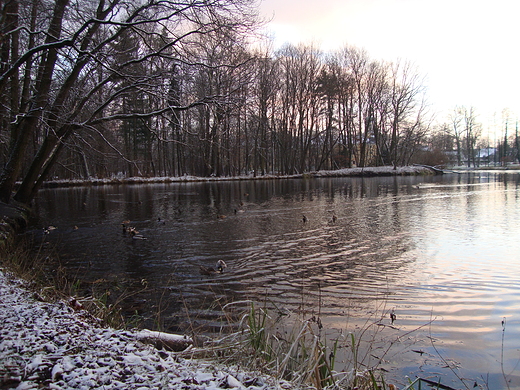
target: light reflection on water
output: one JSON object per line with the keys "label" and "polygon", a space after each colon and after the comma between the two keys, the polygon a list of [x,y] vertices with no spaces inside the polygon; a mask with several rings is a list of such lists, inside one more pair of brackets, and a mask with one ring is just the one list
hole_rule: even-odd
{"label": "light reflection on water", "polygon": [[[53,234],[39,237],[39,229],[32,232],[39,238],[58,243],[62,260],[74,275],[81,275],[87,281],[124,279],[137,286],[143,278],[156,294],[136,297],[133,304],[145,315],[161,304],[163,325],[172,331],[186,330],[186,311],[202,325],[215,325],[223,303],[249,298],[295,312],[303,308],[310,313],[319,313],[330,336],[348,332],[377,312],[385,315],[383,322],[389,325],[388,312],[393,308],[397,314],[396,329],[385,327],[381,337],[391,338],[405,335],[392,353],[385,355],[385,368],[412,375],[423,369],[423,374],[440,373],[450,380],[452,376],[439,355],[461,364],[460,375],[475,378],[489,373],[490,388],[501,388],[502,319],[506,318],[504,367],[513,388],[520,387],[517,382],[520,341],[520,285],[518,265],[520,249],[520,229],[519,174],[487,172],[473,174],[420,177],[349,178],[166,184],[93,187],[43,190],[38,199],[39,227],[51,224],[59,227]],[[225,273],[216,278],[199,275],[198,265],[213,266],[217,259],[224,259],[228,265]],[[128,219],[148,240],[137,241],[123,234],[120,223]],[[437,352],[431,345],[431,337],[436,340]],[[411,349],[422,349],[424,354],[412,353]]]}

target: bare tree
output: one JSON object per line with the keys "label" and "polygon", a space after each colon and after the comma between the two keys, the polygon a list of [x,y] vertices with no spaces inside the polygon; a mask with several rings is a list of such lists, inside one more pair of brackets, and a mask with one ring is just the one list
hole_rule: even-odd
{"label": "bare tree", "polygon": [[455,142],[457,159],[457,165],[462,165],[462,147],[463,133],[462,122],[464,118],[463,114],[464,110],[462,107],[454,107],[453,111],[449,117],[450,121],[450,133],[453,137]]}
{"label": "bare tree", "polygon": [[516,151],[515,156],[519,164],[520,162],[520,140],[518,132],[518,121],[516,122],[515,131],[515,136],[514,143]]}
{"label": "bare tree", "polygon": [[[29,1],[11,0],[1,3],[3,15],[13,14],[8,8],[22,6],[24,12],[19,12],[20,18],[2,17],[0,28],[3,34],[0,85],[6,121],[2,122],[0,132],[3,137],[9,135],[10,144],[6,161],[0,180],[0,201],[10,201],[16,180],[22,177],[22,182],[13,198],[24,203],[29,202],[49,173],[69,137],[76,132],[90,131],[102,136],[108,127],[120,127],[126,120],[140,121],[146,128],[149,118],[165,116],[172,111],[207,103],[212,98],[206,96],[174,108],[167,104],[153,105],[154,99],[171,78],[171,69],[151,66],[158,58],[178,61],[200,36],[225,31],[242,32],[254,26],[255,21],[248,0],[217,0],[209,2],[202,0],[159,1],[155,0],[129,2],[118,0],[94,0],[75,3],[71,0],[56,0],[49,4],[37,0]],[[143,104],[124,104],[131,94],[137,95]],[[37,152],[32,154],[28,146],[32,140],[38,146]],[[130,47],[120,45],[126,37],[131,37]],[[161,29],[168,38],[160,40]],[[31,163],[24,169],[26,160]],[[24,78],[18,82],[20,74]],[[102,75],[95,79],[94,74]]]}
{"label": "bare tree", "polygon": [[353,47],[345,47],[341,53],[343,65],[351,75],[354,86],[353,93],[348,99],[352,107],[350,111],[352,114],[351,120],[353,125],[350,143],[352,146],[352,153],[357,165],[364,166],[365,155],[364,148],[360,146],[367,137],[364,125],[368,123],[363,116],[367,112],[366,108],[367,100],[365,96],[366,91],[365,86],[368,71],[369,59],[366,51]]}
{"label": "bare tree", "polygon": [[316,160],[316,169],[320,170],[323,166],[327,169],[333,169],[334,165],[334,148],[338,141],[337,122],[337,112],[339,104],[339,91],[340,83],[339,78],[341,73],[337,63],[332,60],[325,65],[321,72],[318,79],[317,93],[322,96],[323,104],[323,120],[324,124],[320,133],[324,134],[318,139],[322,140],[320,148],[318,144]]}
{"label": "bare tree", "polygon": [[[278,61],[265,52],[260,52],[255,55],[256,59],[255,66],[256,72],[252,86],[251,97],[251,104],[249,105],[248,120],[252,133],[246,133],[246,146],[245,167],[252,167],[255,177],[257,173],[263,174],[274,169],[274,158],[276,147],[274,142],[276,130],[276,123],[275,118],[277,97],[278,99],[280,77]],[[252,162],[249,157],[252,154]],[[252,149],[252,153],[248,152]]]}
{"label": "bare tree", "polygon": [[383,63],[371,60],[365,51],[354,47],[347,47],[341,52],[342,62],[346,72],[349,76],[350,82],[346,84],[352,86],[349,94],[344,95],[342,104],[350,108],[343,112],[348,112],[345,117],[349,135],[348,143],[357,165],[362,166],[374,165],[384,161],[383,155],[388,153],[388,143],[385,138],[388,116],[388,99],[389,95],[388,67]]}
{"label": "bare tree", "polygon": [[481,134],[481,126],[476,120],[476,115],[475,110],[472,106],[468,109],[463,107],[462,111],[464,123],[465,139],[466,150],[467,166],[470,167],[471,165],[476,166],[476,156],[475,147],[479,138]]}
{"label": "bare tree", "polygon": [[312,46],[287,46],[277,54],[282,80],[281,84],[280,105],[281,109],[277,137],[280,144],[279,150],[282,172],[291,174],[297,172],[302,172],[310,168],[310,155],[311,147],[316,135],[317,115],[319,115],[320,101],[318,94],[316,93],[317,79],[323,64],[321,60],[319,51]]}
{"label": "bare tree", "polygon": [[500,159],[502,165],[506,166],[510,156],[509,155],[508,129],[509,131],[508,127],[510,119],[510,114],[509,109],[504,109],[502,112],[502,118],[504,125],[504,138],[502,147],[500,149],[501,158]]}
{"label": "bare tree", "polygon": [[[401,127],[409,115],[417,115],[413,123],[408,125],[414,127],[421,123],[421,119],[420,115],[425,107],[421,98],[421,94],[425,91],[418,74],[410,63],[404,63],[396,62],[392,68],[392,77],[390,114],[391,120],[390,155],[395,168],[399,162],[399,153],[400,147],[399,143]],[[409,135],[405,138],[409,139]]]}

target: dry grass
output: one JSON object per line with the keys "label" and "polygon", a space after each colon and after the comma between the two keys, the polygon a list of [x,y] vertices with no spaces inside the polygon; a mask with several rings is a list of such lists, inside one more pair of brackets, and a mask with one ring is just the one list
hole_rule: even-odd
{"label": "dry grass", "polygon": [[[368,343],[360,337],[362,332],[378,331],[375,321],[359,332],[347,334],[327,343],[321,321],[316,315],[304,318],[300,315],[288,315],[279,313],[275,310],[268,310],[266,305],[259,307],[250,301],[241,301],[224,305],[222,309],[228,320],[234,323],[239,317],[239,331],[221,335],[209,341],[202,348],[195,348],[180,354],[187,357],[210,358],[226,364],[233,364],[251,370],[261,371],[282,379],[290,381],[301,388],[328,389],[343,389],[376,390],[396,389],[391,385],[386,384],[381,372],[377,366],[369,367],[365,362],[370,352],[370,345],[361,345]],[[344,348],[343,355],[348,357],[342,364],[342,368],[338,369],[337,357],[340,353],[340,348]],[[249,310],[241,310],[247,303]],[[285,330],[281,331],[282,326]]]}
{"label": "dry grass", "polygon": [[[60,266],[58,254],[51,248],[42,244],[36,251],[32,250],[33,246],[21,239],[7,238],[0,247],[0,263],[3,271],[25,282],[35,293],[38,299],[45,301],[65,300],[75,309],[85,309],[97,321],[106,325],[118,328],[129,327],[128,320],[121,314],[121,302],[131,296],[139,293],[141,291],[129,290],[117,285],[107,286],[105,281],[98,281],[90,284],[88,295],[82,294],[82,283],[78,278],[69,276],[64,267]],[[142,285],[142,289],[146,289],[146,285]]]}

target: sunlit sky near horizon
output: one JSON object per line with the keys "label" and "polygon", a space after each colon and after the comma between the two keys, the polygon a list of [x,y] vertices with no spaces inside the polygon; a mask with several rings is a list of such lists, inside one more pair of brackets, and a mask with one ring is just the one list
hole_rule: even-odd
{"label": "sunlit sky near horizon", "polygon": [[314,44],[323,50],[330,51],[350,45],[365,49],[372,59],[391,61],[399,59],[412,62],[425,78],[428,100],[433,111],[439,112],[436,120],[441,121],[457,106],[474,107],[484,127],[501,126],[503,110],[507,108],[511,114],[510,124],[520,118],[520,1],[515,0],[337,0],[261,0],[260,14],[271,20],[265,28],[274,40],[274,49],[286,43]]}

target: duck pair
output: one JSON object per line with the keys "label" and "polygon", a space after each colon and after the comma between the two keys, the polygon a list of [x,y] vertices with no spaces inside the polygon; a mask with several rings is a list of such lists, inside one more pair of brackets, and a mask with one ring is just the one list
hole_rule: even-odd
{"label": "duck pair", "polygon": [[128,226],[129,221],[124,221],[122,224],[123,232],[128,234],[134,239],[147,239],[143,236],[142,236],[136,228],[131,226]]}

